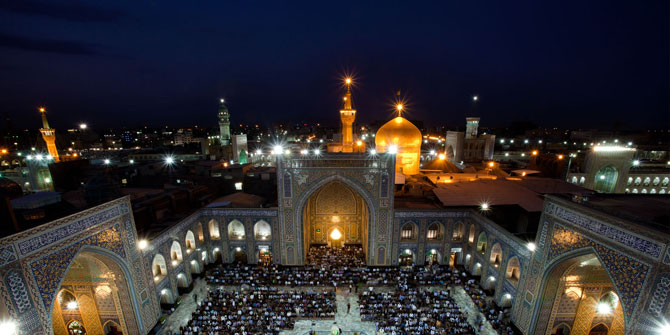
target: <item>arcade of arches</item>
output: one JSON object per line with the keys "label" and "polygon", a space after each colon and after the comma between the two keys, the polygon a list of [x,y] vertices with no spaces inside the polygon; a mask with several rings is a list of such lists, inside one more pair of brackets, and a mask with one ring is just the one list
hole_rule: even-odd
{"label": "arcade of arches", "polygon": [[91,252],[84,252],[80,253],[73,261],[62,282],[53,305],[52,314],[53,331],[55,335],[109,335],[138,333],[137,327],[126,279],[118,263],[106,256]]}
{"label": "arcade of arches", "polygon": [[307,202],[303,215],[305,256],[311,245],[327,245],[333,247],[340,247],[346,244],[360,244],[367,256],[368,232],[368,210],[362,197],[343,183],[335,181],[327,184],[315,192]]}

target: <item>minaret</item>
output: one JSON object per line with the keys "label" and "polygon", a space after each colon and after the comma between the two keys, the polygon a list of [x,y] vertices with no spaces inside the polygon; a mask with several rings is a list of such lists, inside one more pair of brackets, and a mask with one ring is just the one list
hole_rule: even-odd
{"label": "minaret", "polygon": [[49,153],[57,163],[59,161],[59,157],[55,142],[55,129],[50,128],[46,116],[46,110],[42,106],[39,110],[41,114],[42,119],[43,127],[40,131],[43,139],[47,145],[47,149]]}
{"label": "minaret", "polygon": [[356,111],[352,107],[352,103],[350,87],[352,82],[351,78],[346,78],[345,83],[347,87],[347,91],[345,97],[343,98],[344,102],[344,106],[340,113],[342,125],[342,152],[353,152],[353,122],[355,121]]}
{"label": "minaret", "polygon": [[226,107],[224,99],[220,99],[220,105],[218,109],[218,115],[220,131],[220,141],[221,145],[230,145],[231,136],[230,131],[230,122],[229,118],[230,116],[227,107]]}

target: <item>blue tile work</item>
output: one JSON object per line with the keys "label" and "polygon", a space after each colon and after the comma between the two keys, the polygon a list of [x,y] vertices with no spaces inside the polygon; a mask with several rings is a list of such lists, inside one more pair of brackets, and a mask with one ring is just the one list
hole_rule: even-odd
{"label": "blue tile work", "polygon": [[40,327],[40,319],[29,293],[27,284],[25,278],[20,269],[11,269],[3,277],[4,284],[7,289],[7,292],[3,292],[6,300],[4,302],[6,306],[13,306],[18,320],[21,325],[20,334],[32,334],[33,331]]}
{"label": "blue tile work", "polygon": [[625,314],[628,320],[635,308],[642,289],[649,274],[650,266],[645,263],[598,243],[559,224],[555,224],[547,261],[548,263],[565,253],[570,251],[587,247],[592,247],[599,257],[601,262],[606,269],[616,288],[623,305]]}
{"label": "blue tile work", "polygon": [[549,206],[548,211],[555,216],[570,223],[599,235],[617,242],[658,259],[661,255],[663,249],[663,245],[634,235],[630,233],[617,228],[578,214],[566,208]]}
{"label": "blue tile work", "polygon": [[0,266],[3,266],[18,259],[13,245],[10,244],[1,248],[0,249]]}
{"label": "blue tile work", "polygon": [[103,248],[111,251],[125,259],[125,251],[119,225],[115,224],[114,226],[88,237],[67,247],[39,258],[32,260],[29,265],[38,288],[45,309],[50,310],[52,301],[61,279],[65,273],[72,260],[83,246],[94,246]]}
{"label": "blue tile work", "polygon": [[291,175],[287,173],[285,173],[283,178],[284,186],[284,197],[289,198],[291,198],[292,190],[291,184],[292,182]]}
{"label": "blue tile work", "polygon": [[24,255],[58,241],[69,237],[86,229],[104,222],[119,216],[121,214],[119,206],[115,206],[94,215],[83,218],[55,229],[47,231],[24,240],[18,242],[19,251]]}

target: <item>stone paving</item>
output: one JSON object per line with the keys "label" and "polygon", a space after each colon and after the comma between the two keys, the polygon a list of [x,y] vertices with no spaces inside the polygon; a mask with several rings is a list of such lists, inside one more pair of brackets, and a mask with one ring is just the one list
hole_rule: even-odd
{"label": "stone paving", "polygon": [[[311,330],[315,331],[320,335],[329,334],[334,322],[343,330],[343,335],[352,335],[356,333],[360,335],[376,335],[376,326],[374,322],[361,321],[357,294],[353,292],[348,293],[346,289],[338,288],[336,298],[338,310],[334,320],[297,320],[292,330],[282,330],[280,335],[307,335]],[[179,328],[187,324],[196,308],[194,294],[198,294],[198,300],[201,301],[208,295],[209,287],[203,278],[195,280],[193,290],[189,293],[181,296],[182,301],[179,307],[169,316],[159,334],[164,335],[171,335],[178,334]],[[463,312],[467,316],[468,322],[474,327],[475,318],[478,313],[484,321],[485,317],[480,313],[474,303],[461,286],[454,286],[452,290],[452,296]],[[493,335],[497,334],[488,321],[485,321],[483,329],[476,334]],[[308,290],[310,287],[298,288],[279,287],[279,289]],[[426,287],[427,290],[432,291],[444,288],[434,287]],[[224,289],[235,290],[240,289],[237,287],[227,287]],[[375,290],[392,290],[389,288],[375,288]],[[323,288],[310,288],[315,291],[324,290]],[[347,314],[347,302],[351,307]],[[324,288],[330,291],[331,288]]]}

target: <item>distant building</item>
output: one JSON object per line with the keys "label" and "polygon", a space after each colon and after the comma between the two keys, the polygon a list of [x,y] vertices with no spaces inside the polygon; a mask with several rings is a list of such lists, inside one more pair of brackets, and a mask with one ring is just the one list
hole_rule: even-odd
{"label": "distant building", "polygon": [[49,125],[46,116],[46,112],[45,108],[40,108],[40,111],[42,119],[43,127],[40,131],[42,137],[46,144],[49,155],[51,155],[56,162],[60,161],[59,160],[59,156],[55,142],[55,129],[52,129]]}
{"label": "distant building", "polygon": [[[239,135],[232,135],[233,158],[234,161],[242,164],[246,164],[248,150],[247,143],[247,134],[241,134]],[[245,161],[243,162],[240,161],[241,157],[243,157]]]}
{"label": "distant building", "polygon": [[220,104],[218,110],[218,117],[219,123],[220,137],[219,137],[221,145],[229,145],[231,137],[230,128],[230,117],[229,112],[225,104],[225,100],[220,98]]}
{"label": "distant building", "polygon": [[666,158],[662,160],[641,160],[640,157],[647,156],[633,147],[609,146],[602,145],[593,147],[592,151],[587,153],[583,162],[575,161],[567,175],[567,181],[601,193],[662,194],[670,194],[670,161]]}
{"label": "distant building", "polygon": [[480,162],[483,160],[491,160],[493,156],[495,140],[495,135],[479,135],[478,130],[480,118],[476,117],[468,117],[466,120],[466,132],[447,131],[446,138],[446,153],[448,158],[454,162]]}

